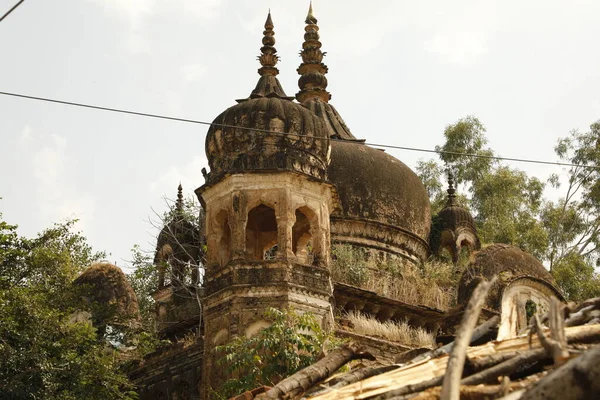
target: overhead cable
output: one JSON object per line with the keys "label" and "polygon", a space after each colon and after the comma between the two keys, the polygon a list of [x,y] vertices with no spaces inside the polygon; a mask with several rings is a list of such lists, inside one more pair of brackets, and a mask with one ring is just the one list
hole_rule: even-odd
{"label": "overhead cable", "polygon": [[[174,117],[165,115],[141,112],[74,102],[21,94],[9,92],[0,91],[0,95],[22,98],[65,105],[119,113],[173,121],[236,129],[247,130],[275,135],[320,139],[322,138],[306,135],[287,133],[241,126],[230,125],[185,118]],[[331,138],[328,140],[348,143],[363,144],[382,148],[450,155],[455,156],[487,159],[547,165],[600,169],[600,166],[590,165],[583,165],[550,161],[499,156],[449,151],[383,144],[361,141],[352,141]]]}
{"label": "overhead cable", "polygon": [[21,0],[17,3],[1,17],[0,18],[0,22],[3,20],[17,8],[20,4],[24,2],[24,0]]}

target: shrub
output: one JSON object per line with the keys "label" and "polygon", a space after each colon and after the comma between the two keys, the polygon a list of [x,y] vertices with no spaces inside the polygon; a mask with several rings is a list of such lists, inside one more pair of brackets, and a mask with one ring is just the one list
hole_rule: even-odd
{"label": "shrub", "polygon": [[321,327],[313,314],[309,313],[300,314],[291,309],[281,310],[270,308],[265,314],[265,318],[272,324],[261,330],[251,338],[244,336],[235,337],[229,344],[217,347],[216,351],[225,355],[218,362],[225,366],[227,372],[230,377],[216,393],[217,397],[224,398],[229,398],[262,385],[272,386],[284,378],[312,364],[319,359],[327,347],[336,347],[341,344],[341,340],[335,338],[332,333],[325,332]]}

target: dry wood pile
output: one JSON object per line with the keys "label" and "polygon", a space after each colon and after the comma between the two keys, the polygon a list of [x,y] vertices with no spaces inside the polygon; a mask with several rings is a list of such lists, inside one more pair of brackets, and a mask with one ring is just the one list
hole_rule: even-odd
{"label": "dry wood pile", "polygon": [[380,367],[364,367],[344,374],[332,375],[348,361],[370,357],[355,346],[349,345],[332,352],[313,365],[298,372],[256,397],[256,399],[461,399],[576,399],[600,398],[600,298],[591,299],[579,305],[561,303],[555,299],[551,302],[550,312],[540,319],[536,315],[531,321],[529,333],[516,338],[469,347],[469,343],[498,323],[497,317],[475,328],[482,305],[494,280],[480,283],[469,301],[460,327],[453,343],[417,356],[406,363]]}

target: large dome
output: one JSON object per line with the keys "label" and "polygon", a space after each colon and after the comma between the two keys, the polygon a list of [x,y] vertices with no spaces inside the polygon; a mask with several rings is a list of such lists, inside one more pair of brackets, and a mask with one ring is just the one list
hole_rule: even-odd
{"label": "large dome", "polygon": [[353,233],[344,233],[341,229],[341,221],[364,221],[383,230],[387,229],[403,237],[402,243],[393,240],[388,244],[378,243],[382,250],[389,250],[411,258],[423,260],[429,251],[427,242],[431,224],[430,204],[427,192],[417,175],[403,163],[385,152],[356,142],[344,141],[333,141],[331,145],[331,161],[328,171],[329,181],[337,187],[342,209],[331,217],[334,227],[333,240],[338,241],[346,241],[341,239]]}

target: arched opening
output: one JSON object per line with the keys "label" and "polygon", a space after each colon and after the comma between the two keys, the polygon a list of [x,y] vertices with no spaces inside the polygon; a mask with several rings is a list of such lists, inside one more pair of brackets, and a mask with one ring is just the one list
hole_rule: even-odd
{"label": "arched opening", "polygon": [[312,252],[312,238],[311,225],[309,217],[314,216],[314,213],[306,207],[301,207],[295,211],[295,222],[292,228],[292,250],[300,263],[311,264],[314,258],[314,254]]}
{"label": "arched opening", "polygon": [[250,259],[259,260],[265,259],[266,253],[276,245],[278,236],[275,212],[271,207],[262,204],[252,209],[249,213],[245,232],[246,234],[246,251]]}
{"label": "arched opening", "polygon": [[536,314],[537,310],[537,306],[535,302],[530,299],[528,299],[525,303],[525,308],[526,320],[527,322]]}
{"label": "arched opening", "polygon": [[157,261],[158,275],[158,288],[161,289],[165,287],[170,285],[172,280],[172,273],[170,263],[169,261],[173,258],[173,251],[172,247],[168,244],[163,244],[159,249],[156,256],[155,261]]}
{"label": "arched opening", "polygon": [[230,258],[231,254],[231,230],[230,230],[228,214],[226,210],[222,210],[217,214],[216,221],[219,229],[218,250],[218,264],[222,267],[226,265]]}

